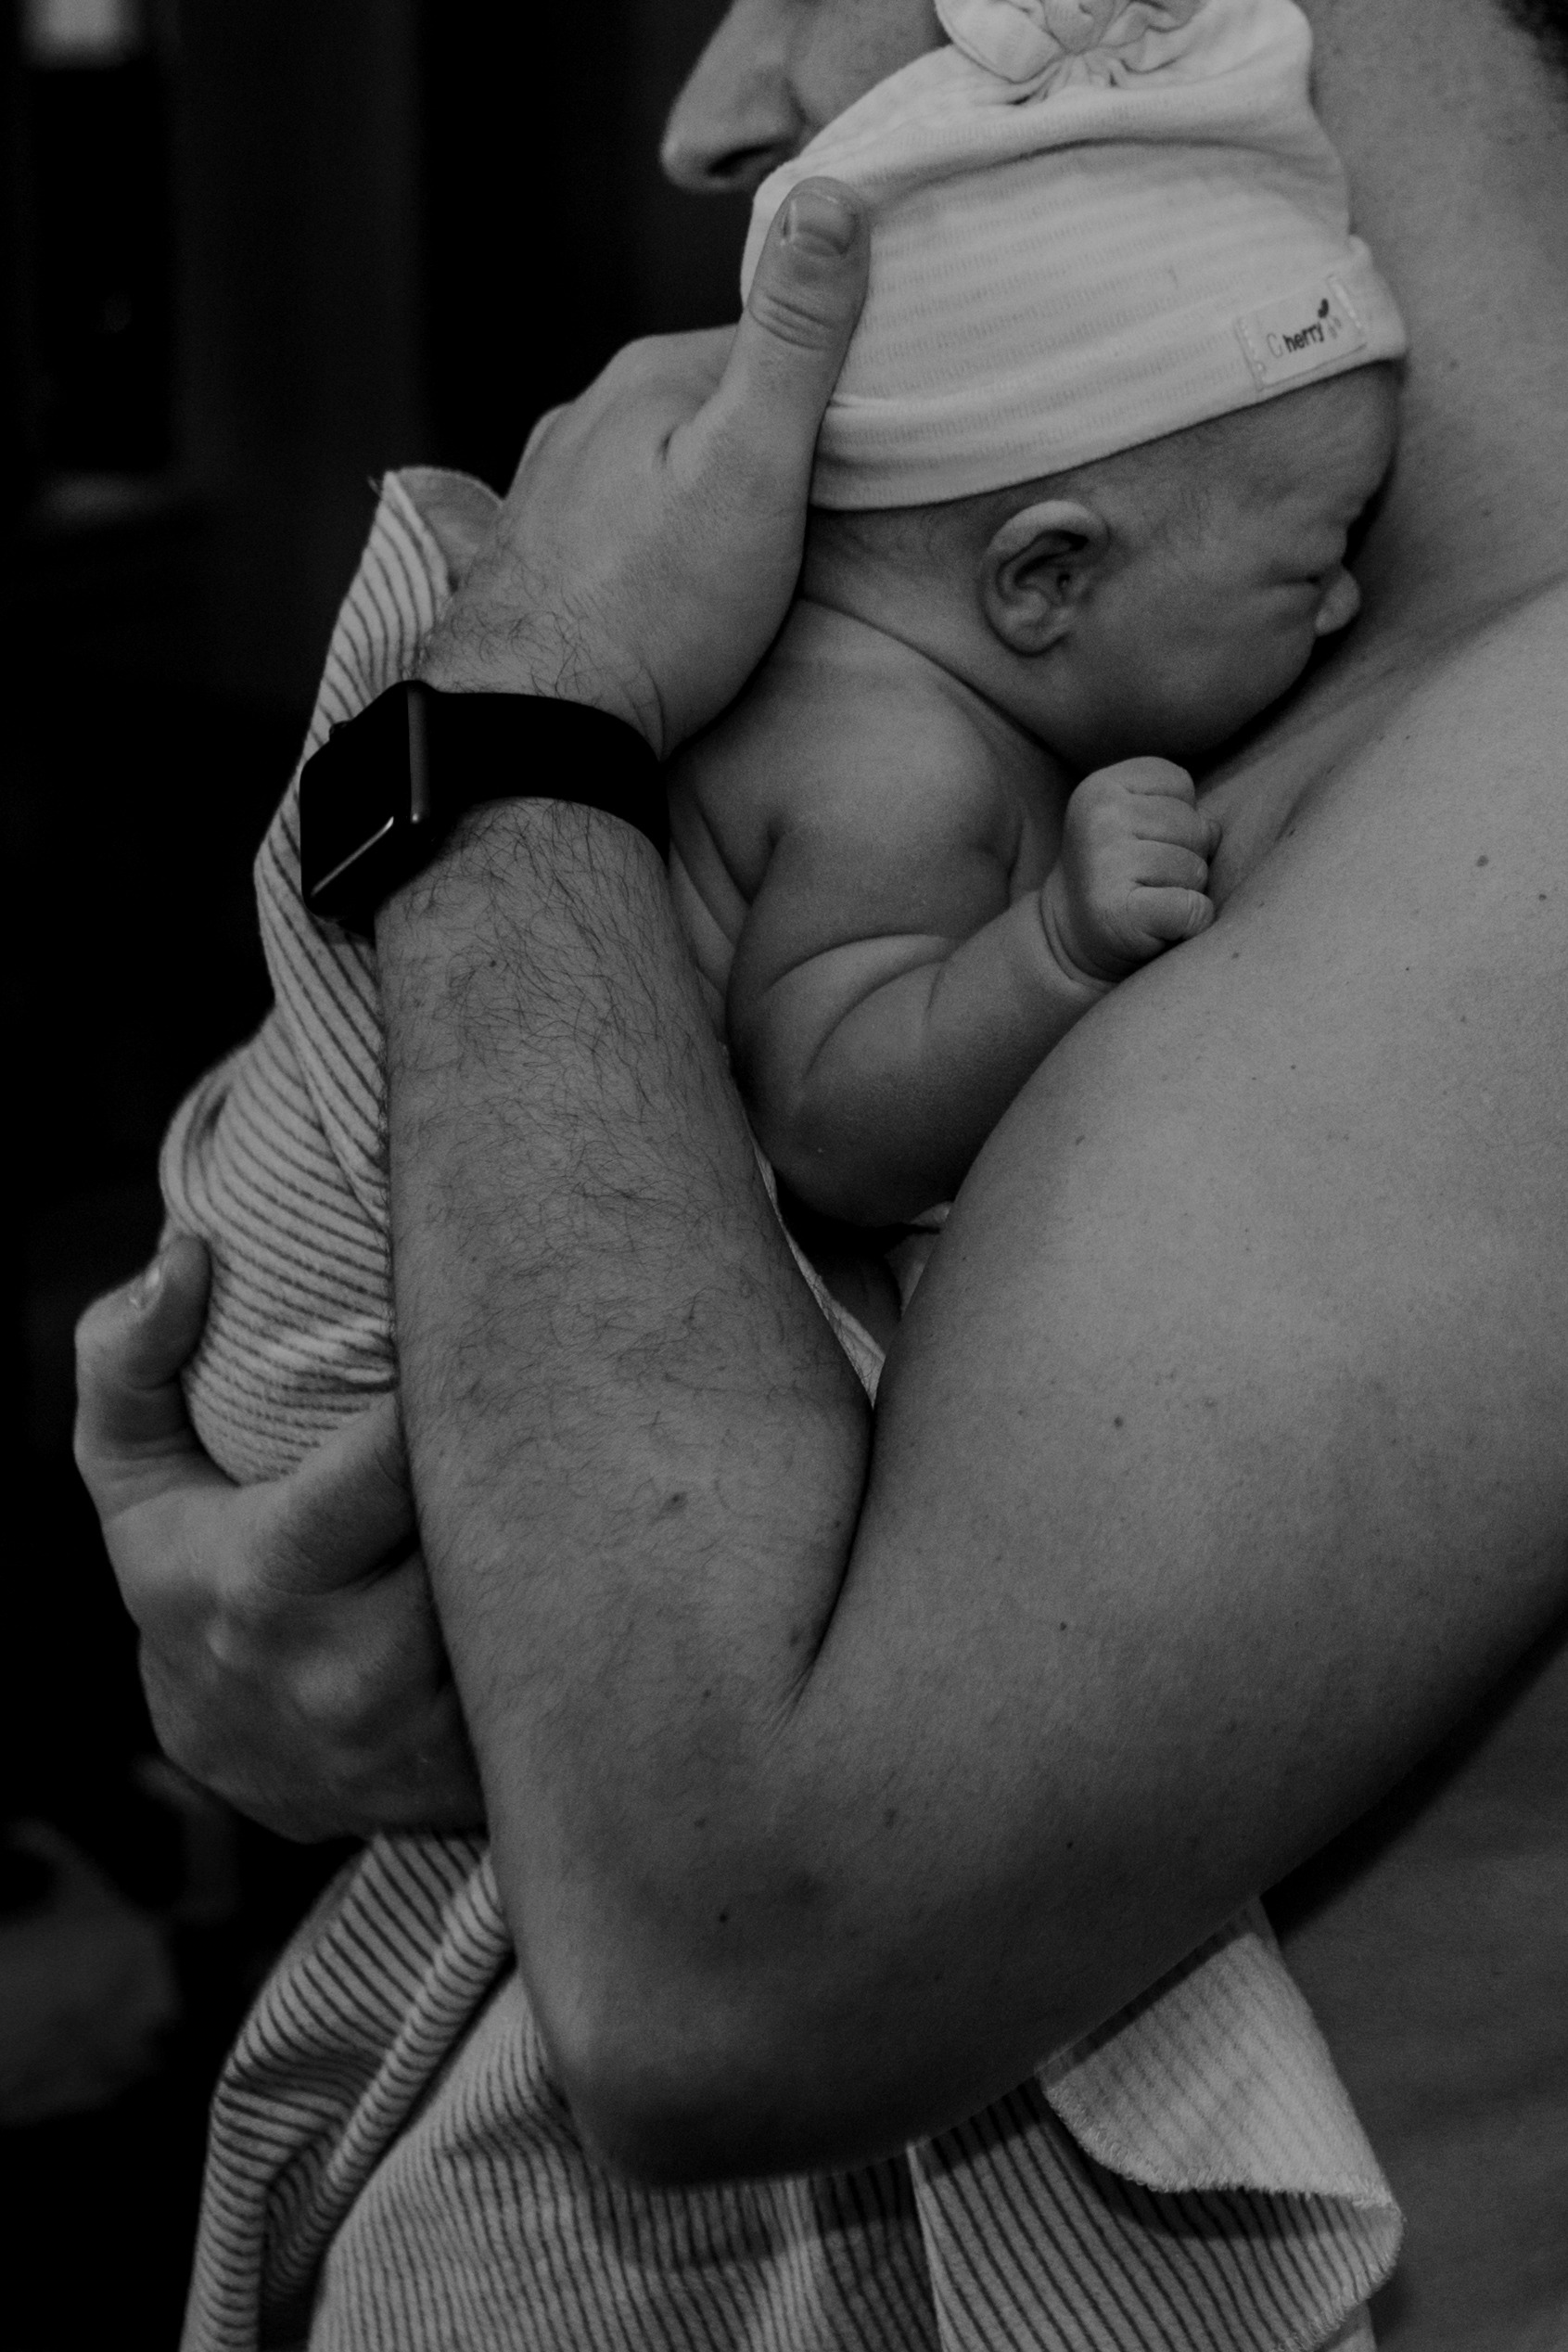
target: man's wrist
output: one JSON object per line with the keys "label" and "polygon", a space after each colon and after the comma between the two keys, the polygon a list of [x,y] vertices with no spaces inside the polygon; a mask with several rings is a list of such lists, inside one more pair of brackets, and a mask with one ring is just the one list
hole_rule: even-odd
{"label": "man's wrist", "polygon": [[377,914],[375,939],[379,967],[433,960],[449,974],[459,969],[467,952],[484,964],[503,942],[512,942],[555,908],[588,906],[635,885],[640,868],[661,895],[667,895],[662,868],[655,864],[647,837],[621,820],[593,808],[538,797],[482,803],[463,815],[428,865],[389,895]]}
{"label": "man's wrist", "polygon": [[518,799],[586,807],[613,817],[647,837],[662,865],[669,845],[667,798],[659,763],[644,734],[602,704],[555,694],[496,691],[442,692],[421,679],[394,685],[332,735],[304,766],[299,789],[301,885],[312,917],[368,938],[379,904],[431,862],[465,812],[491,801]]}
{"label": "man's wrist", "polygon": [[484,593],[482,585],[461,589],[427,641],[414,673],[419,681],[442,693],[532,696],[578,703],[600,709],[637,730],[657,756],[662,756],[664,729],[657,697],[649,684],[589,652],[584,632],[568,620],[531,611],[521,617]]}

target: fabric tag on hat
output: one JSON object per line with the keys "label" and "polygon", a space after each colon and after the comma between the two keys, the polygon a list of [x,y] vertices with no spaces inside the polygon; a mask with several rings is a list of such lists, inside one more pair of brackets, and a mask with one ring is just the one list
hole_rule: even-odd
{"label": "fabric tag on hat", "polygon": [[1258,390],[1271,389],[1341,361],[1366,347],[1368,336],[1341,281],[1331,275],[1235,320],[1235,330]]}

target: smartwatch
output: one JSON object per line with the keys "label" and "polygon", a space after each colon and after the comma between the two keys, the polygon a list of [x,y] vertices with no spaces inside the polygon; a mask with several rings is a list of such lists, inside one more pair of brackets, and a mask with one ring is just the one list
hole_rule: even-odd
{"label": "smartwatch", "polygon": [[369,939],[379,905],[429,862],[463,812],[480,804],[516,798],[548,799],[596,809],[632,824],[665,856],[669,843],[666,798],[658,760],[635,727],[594,707],[543,697],[445,693],[407,681],[384,693],[351,721],[334,726],[325,746],[304,765],[300,785],[300,863],[304,901],[312,917]]}

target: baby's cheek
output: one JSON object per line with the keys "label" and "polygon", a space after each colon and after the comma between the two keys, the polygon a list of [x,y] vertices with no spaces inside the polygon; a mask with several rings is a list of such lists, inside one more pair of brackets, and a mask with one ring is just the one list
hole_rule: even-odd
{"label": "baby's cheek", "polygon": [[1205,729],[1202,748],[1216,749],[1287,693],[1302,676],[1313,654],[1317,641],[1311,613],[1305,611],[1267,630],[1238,640],[1213,667],[1206,693],[1194,697],[1193,722]]}

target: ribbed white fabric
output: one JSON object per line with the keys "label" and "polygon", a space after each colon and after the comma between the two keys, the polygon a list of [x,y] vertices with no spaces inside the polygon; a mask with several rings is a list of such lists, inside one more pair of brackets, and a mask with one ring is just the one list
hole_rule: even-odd
{"label": "ribbed white fabric", "polygon": [[1293,0],[939,0],[953,44],[921,58],[869,92],[761,185],[742,267],[747,289],[769,224],[801,178],[825,173],[856,187],[873,208],[870,293],[819,440],[812,499],[824,507],[868,508],[943,501],[1049,475],[1406,350],[1404,324],[1363,243],[1351,236],[1345,176],[1308,100],[1311,32]]}
{"label": "ribbed white fabric", "polygon": [[[483,1841],[412,1835],[378,1840],[345,1872],[274,1970],[223,2072],[216,2102],[185,2352],[248,2352],[305,2341],[321,2352],[1309,2352],[1349,2324],[1395,2260],[1399,2218],[1311,2020],[1259,1916],[1235,1921],[1131,2010],[985,2114],[889,2163],[829,2177],[669,2193],[638,2190],[603,2173],[582,2153],[529,2019]],[[372,953],[316,931],[300,900],[295,791],[291,786],[257,861],[257,888],[277,1003],[257,1037],[202,1082],[173,1124],[161,1168],[172,1222],[208,1240],[216,1265],[211,1310],[186,1390],[202,1439],[231,1474],[247,1480],[279,1473],[396,1376],[389,1280],[382,1030]],[[307,748],[407,671],[448,590],[443,561],[403,480],[392,476],[335,634]],[[875,1349],[838,1318],[859,1368],[874,1381]]]}

